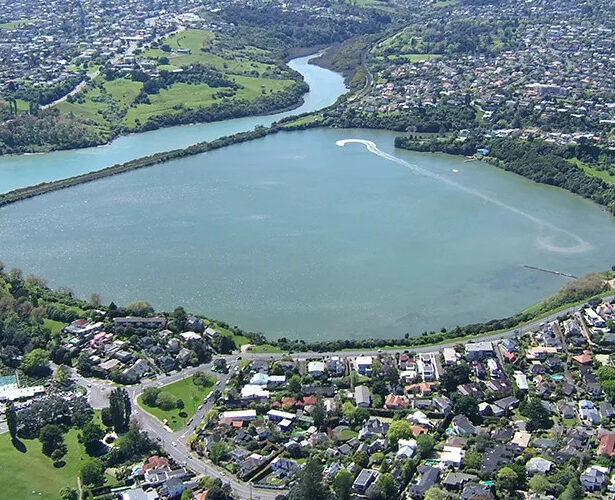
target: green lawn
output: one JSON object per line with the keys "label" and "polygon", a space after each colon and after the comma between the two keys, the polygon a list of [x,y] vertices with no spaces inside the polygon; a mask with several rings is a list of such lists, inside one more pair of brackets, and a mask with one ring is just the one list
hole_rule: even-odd
{"label": "green lawn", "polygon": [[62,332],[64,328],[66,325],[66,323],[45,318],[43,321],[43,327],[49,328],[51,332],[52,336],[56,335]]}
{"label": "green lawn", "polygon": [[615,175],[610,174],[609,170],[599,170],[593,166],[587,163],[583,162],[576,158],[572,158],[574,159],[568,160],[584,170],[587,175],[601,179],[606,182],[611,183],[615,183]]}
{"label": "green lawn", "polygon": [[[215,379],[211,376],[208,384],[204,386],[196,386],[193,382],[192,376],[162,387],[161,389],[172,394],[178,399],[182,399],[184,406],[183,410],[176,409],[168,410],[163,410],[159,408],[145,405],[142,401],[142,396],[137,397],[138,404],[144,409],[161,420],[167,419],[169,427],[174,431],[183,429],[186,425],[187,420],[193,416],[205,397],[212,391],[215,384]],[[184,412],[186,416],[180,416],[179,412]]]}
{"label": "green lawn", "polygon": [[34,19],[30,19],[24,18],[26,19],[22,19],[8,22],[0,24],[0,29],[7,29],[5,30],[15,29],[28,25],[34,24],[37,21]]}
{"label": "green lawn", "polygon": [[250,351],[250,352],[257,353],[279,353],[283,352],[283,350],[276,346],[268,344],[265,344],[261,345],[255,345]]}
{"label": "green lawn", "polygon": [[77,488],[77,478],[81,464],[82,457],[86,457],[84,447],[77,441],[78,431],[72,428],[65,436],[68,452],[64,458],[66,465],[60,468],[55,468],[51,459],[42,454],[40,440],[22,440],[26,447],[27,451],[22,453],[14,448],[8,433],[0,434],[0,483],[3,489],[2,498],[20,500],[32,498],[41,498],[47,500],[60,500],[59,490],[66,486]]}

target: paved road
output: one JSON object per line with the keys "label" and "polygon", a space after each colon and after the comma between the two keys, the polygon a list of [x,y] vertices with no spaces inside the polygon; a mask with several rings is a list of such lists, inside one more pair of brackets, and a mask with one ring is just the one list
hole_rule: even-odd
{"label": "paved road", "polygon": [[[179,431],[174,432],[155,417],[139,407],[136,401],[137,397],[147,387],[167,385],[190,376],[200,370],[220,378],[216,388],[222,393],[239,364],[239,359],[278,359],[289,354],[285,353],[244,353],[224,356],[229,366],[229,372],[221,376],[212,372],[212,363],[188,368],[170,375],[159,375],[152,379],[145,379],[139,385],[125,386],[131,398],[133,409],[133,416],[140,424],[142,429],[159,442],[172,458],[197,473],[220,479],[224,482],[230,484],[234,493],[243,499],[253,498],[263,500],[272,500],[283,491],[260,489],[226,474],[207,460],[201,460],[192,453],[186,443],[189,437],[215,403],[213,398],[208,399],[196,413],[190,425]],[[108,394],[116,387],[108,381],[84,377],[73,370],[72,377],[77,383],[87,388],[88,397],[91,405],[96,409],[108,406]],[[542,322],[554,321],[559,317],[577,312],[580,306],[575,306],[550,315],[518,328],[492,335],[480,337],[480,341],[495,341],[516,336],[537,329]],[[333,355],[349,357],[357,355],[377,355],[382,351],[374,349],[316,353],[297,353],[290,355],[296,360]],[[385,351],[390,354],[410,350],[419,353],[435,352],[447,347],[469,343],[473,339],[463,339],[432,346],[424,346]],[[615,294],[604,298],[607,302],[615,300]]]}

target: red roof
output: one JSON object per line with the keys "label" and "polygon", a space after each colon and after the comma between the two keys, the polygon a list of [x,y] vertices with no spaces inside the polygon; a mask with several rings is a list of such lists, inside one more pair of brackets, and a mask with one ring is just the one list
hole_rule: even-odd
{"label": "red roof", "polygon": [[169,462],[167,458],[155,455],[148,458],[147,462],[142,466],[142,472],[152,469],[157,469],[165,466],[169,466]]}
{"label": "red roof", "polygon": [[606,433],[599,436],[599,444],[597,454],[600,455],[605,455],[612,456],[615,450],[615,434],[610,434]]}
{"label": "red roof", "polygon": [[303,403],[306,405],[314,405],[317,403],[317,399],[315,396],[311,395],[312,396],[304,396],[303,399]]}
{"label": "red roof", "polygon": [[592,363],[593,359],[591,353],[588,351],[584,351],[583,354],[575,356],[572,357],[573,360],[580,364],[588,364]]}
{"label": "red roof", "polygon": [[397,408],[401,407],[406,408],[409,404],[408,399],[403,396],[389,394],[386,398],[385,403],[385,407],[390,408]]}

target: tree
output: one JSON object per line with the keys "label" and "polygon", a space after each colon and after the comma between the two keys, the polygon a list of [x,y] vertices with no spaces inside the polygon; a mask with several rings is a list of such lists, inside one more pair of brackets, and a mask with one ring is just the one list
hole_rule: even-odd
{"label": "tree", "polygon": [[337,496],[339,500],[350,500],[351,496],[352,485],[354,480],[352,475],[347,469],[341,469],[337,474],[334,479],[333,484],[333,489]]}
{"label": "tree", "polygon": [[126,311],[130,314],[136,316],[146,316],[150,314],[153,314],[154,310],[152,306],[147,302],[143,300],[138,300],[126,306]]}
{"label": "tree", "polygon": [[533,398],[521,405],[520,410],[521,414],[529,419],[530,430],[551,428],[552,424],[549,411],[544,406],[539,398]]}
{"label": "tree", "polygon": [[171,393],[165,391],[161,391],[158,395],[156,399],[156,406],[164,410],[170,410],[176,408],[176,404],[177,400]]}
{"label": "tree", "polygon": [[67,487],[65,487],[60,490],[60,496],[62,500],[78,500],[79,496],[77,490],[73,488]]}
{"label": "tree", "polygon": [[47,375],[49,370],[48,368],[49,354],[43,349],[37,347],[24,356],[21,367],[26,374],[33,376],[43,376]]}
{"label": "tree", "polygon": [[88,454],[92,455],[96,453],[100,447],[101,441],[105,435],[105,431],[97,424],[93,420],[84,425],[80,438],[80,442],[84,445]]}
{"label": "tree", "polygon": [[518,479],[517,473],[510,467],[506,466],[500,469],[497,473],[496,478],[496,483],[499,488],[512,492],[517,487]]}
{"label": "tree", "polygon": [[101,409],[101,419],[103,424],[107,427],[112,427],[113,425],[113,421],[111,417],[111,413],[110,408],[106,407]]}
{"label": "tree", "polygon": [[319,429],[323,428],[326,422],[326,416],[327,416],[325,407],[322,398],[318,396],[317,402],[313,407],[311,415],[313,419],[315,426]]}
{"label": "tree", "polygon": [[288,380],[287,384],[288,390],[293,393],[300,393],[301,391],[301,379],[299,375],[294,375]]}
{"label": "tree", "polygon": [[460,396],[455,402],[454,406],[454,410],[455,414],[462,414],[466,416],[475,423],[479,416],[479,411],[478,404],[475,398],[471,396]]}
{"label": "tree", "polygon": [[551,486],[550,482],[544,475],[540,474],[535,474],[529,481],[528,485],[531,491],[543,494],[547,492]]}
{"label": "tree", "polygon": [[464,459],[463,464],[464,469],[471,469],[478,470],[482,467],[483,458],[482,454],[477,451],[469,450],[465,455]]}
{"label": "tree", "polygon": [[104,482],[104,471],[105,469],[102,461],[95,458],[91,458],[85,462],[82,466],[80,470],[80,477],[83,484],[89,486],[101,486]]}
{"label": "tree", "polygon": [[392,499],[397,497],[398,488],[393,477],[390,473],[382,473],[378,478],[376,484],[376,498],[384,500]]}
{"label": "tree", "polygon": [[53,374],[53,378],[55,382],[61,386],[65,386],[69,384],[71,380],[71,376],[70,371],[66,365],[61,364],[56,369]]}
{"label": "tree", "polygon": [[13,402],[9,402],[6,407],[6,417],[8,429],[12,440],[17,439],[17,414]]}
{"label": "tree", "polygon": [[571,478],[566,487],[562,493],[559,497],[559,500],[580,500],[585,497],[585,493],[583,488],[580,483],[576,476]]}
{"label": "tree", "polygon": [[449,498],[448,493],[438,486],[434,486],[429,488],[425,494],[424,500],[445,500]]}
{"label": "tree", "polygon": [[182,399],[180,398],[176,400],[176,408],[180,409],[180,410],[184,408],[184,403]]}
{"label": "tree", "polygon": [[45,455],[50,456],[57,449],[61,449],[64,445],[64,440],[62,431],[59,426],[52,424],[47,424],[40,429],[39,438],[42,444],[42,450]]}
{"label": "tree", "polygon": [[364,468],[368,466],[369,462],[369,455],[364,451],[359,450],[354,453],[353,458],[354,463],[358,466],[362,468]]}
{"label": "tree", "polygon": [[355,420],[357,407],[350,401],[347,401],[343,403],[342,408],[342,414],[345,420],[352,423]]}
{"label": "tree", "polygon": [[214,347],[215,347],[217,351],[221,354],[231,354],[236,348],[235,343],[232,338],[226,335],[220,335],[215,343]]}
{"label": "tree", "polygon": [[432,452],[434,448],[435,444],[435,440],[431,435],[427,434],[420,434],[416,439],[417,445],[417,449],[419,453],[422,458],[427,458]]}
{"label": "tree", "polygon": [[468,383],[470,379],[471,369],[466,363],[462,363],[454,365],[445,368],[440,379],[442,386],[449,392],[455,392],[458,386],[462,384]]}
{"label": "tree", "polygon": [[218,464],[227,457],[228,453],[228,447],[224,441],[219,441],[212,444],[209,451],[209,457],[214,464]]}
{"label": "tree", "polygon": [[[391,446],[396,446],[400,439],[408,439],[413,437],[413,433],[410,424],[405,420],[396,420],[391,423],[388,430],[387,435],[388,441]],[[417,443],[418,446],[418,440]]]}
{"label": "tree", "polygon": [[161,389],[157,387],[147,387],[143,392],[141,396],[143,403],[148,406],[152,407],[156,406],[156,402],[157,398],[161,391]]}
{"label": "tree", "polygon": [[126,390],[122,388],[118,388],[111,392],[110,397],[110,413],[113,426],[117,432],[123,432],[127,430],[129,425],[131,412],[131,405],[129,396]]}
{"label": "tree", "polygon": [[299,480],[291,489],[288,496],[289,500],[332,500],[333,496],[332,492],[329,488],[323,481],[322,470],[322,465],[313,457],[307,460],[303,469],[300,474]]}

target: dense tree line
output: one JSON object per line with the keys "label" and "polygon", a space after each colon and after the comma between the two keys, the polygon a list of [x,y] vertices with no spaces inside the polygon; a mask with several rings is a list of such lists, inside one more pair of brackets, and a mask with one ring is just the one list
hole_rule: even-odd
{"label": "dense tree line", "polygon": [[476,127],[476,112],[470,105],[457,105],[439,104],[432,106],[428,105],[409,109],[402,112],[388,112],[382,113],[375,111],[370,112],[357,110],[353,108],[346,108],[340,113],[332,111],[326,114],[325,125],[349,128],[378,128],[399,131],[406,131],[411,130],[416,132],[435,133],[441,133]]}
{"label": "dense tree line", "polygon": [[71,75],[64,79],[52,85],[39,86],[35,87],[31,86],[17,86],[14,91],[4,97],[20,99],[40,105],[46,105],[62,97],[74,89],[85,77],[84,72],[80,72]]}
{"label": "dense tree line", "polygon": [[357,35],[377,32],[392,21],[388,13],[374,9],[366,9],[341,3],[332,8],[334,12],[328,15],[291,11],[282,11],[276,4],[261,3],[252,5],[232,4],[224,8],[220,14],[225,20],[239,25],[240,36],[250,45],[266,49],[277,49],[283,53],[292,47],[311,47],[330,44],[343,41]]}
{"label": "dense tree line", "polygon": [[615,214],[615,186],[589,174],[569,160],[578,155],[587,160],[600,154],[595,148],[585,144],[567,146],[550,144],[540,140],[523,140],[512,138],[471,139],[461,142],[453,137],[449,139],[416,140],[409,137],[398,137],[395,142],[396,147],[421,151],[473,155],[478,147],[485,147],[489,149],[488,161],[495,165],[528,178],[537,182],[560,187],[582,196],[606,207],[611,213]]}
{"label": "dense tree line", "polygon": [[21,114],[8,121],[0,124],[0,154],[6,154],[48,150],[53,149],[69,149],[80,148],[97,145],[104,143],[108,138],[97,129],[86,124],[70,115],[62,114],[57,109],[50,109],[41,112],[37,115],[29,114]]}

